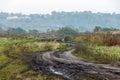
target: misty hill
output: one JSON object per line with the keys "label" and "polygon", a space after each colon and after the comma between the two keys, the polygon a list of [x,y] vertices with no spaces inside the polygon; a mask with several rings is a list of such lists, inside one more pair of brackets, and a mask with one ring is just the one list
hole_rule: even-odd
{"label": "misty hill", "polygon": [[15,14],[11,13],[0,13],[0,27],[4,28],[11,27],[20,27],[27,30],[32,29],[36,29],[42,31],[44,31],[48,29],[58,29],[60,27],[69,26],[73,28],[78,29],[81,31],[92,31],[95,26],[98,26],[111,28],[111,27],[120,29],[120,14],[118,14],[112,13],[114,14],[106,13],[93,13],[89,11],[86,11],[82,12],[53,12],[50,14],[36,14],[24,15],[19,13]]}

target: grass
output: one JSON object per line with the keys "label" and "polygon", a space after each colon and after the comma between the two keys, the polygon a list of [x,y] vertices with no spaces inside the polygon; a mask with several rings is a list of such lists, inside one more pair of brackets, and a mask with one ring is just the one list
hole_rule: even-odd
{"label": "grass", "polygon": [[4,46],[0,46],[0,66],[2,66],[6,63],[12,59],[9,58],[5,55],[4,55],[3,51],[4,53]]}
{"label": "grass", "polygon": [[11,60],[11,59],[4,55],[0,55],[0,66],[2,66],[6,63]]}
{"label": "grass", "polygon": [[118,65],[120,65],[120,47],[118,46],[111,47],[105,46],[93,46],[95,47],[91,46],[78,46],[75,52],[74,51],[74,55],[81,58],[86,60],[90,60],[97,63],[111,64],[115,66]]}
{"label": "grass", "polygon": [[[0,67],[4,65],[9,62],[11,63],[9,64],[3,68],[0,69],[0,80],[63,80],[58,77],[52,76],[41,75],[40,73],[34,71],[29,68],[29,63],[31,59],[29,59],[31,58],[27,55],[30,54],[40,53],[44,51],[57,50],[65,50],[70,49],[67,46],[61,43],[47,42],[42,42],[31,40],[11,40],[4,38],[2,38],[0,42]],[[96,46],[84,45],[82,46],[78,46],[77,45],[76,50],[73,54],[80,58],[98,63],[102,63],[115,65],[119,66],[118,65],[120,62],[120,47],[118,46]],[[95,80],[89,78],[84,80]]]}
{"label": "grass", "polygon": [[[41,75],[41,74],[30,69],[29,64],[29,63],[31,59],[28,55],[28,54],[32,54],[39,53],[44,51],[55,50],[60,49],[60,48],[62,44],[58,43],[48,42],[40,42],[36,41],[22,40],[7,40],[5,41],[1,41],[0,44],[0,67],[4,66],[4,67],[0,69],[0,80],[63,80],[59,78],[54,76],[49,76]],[[7,65],[5,64],[8,63]]]}
{"label": "grass", "polygon": [[0,71],[1,76],[0,77],[1,79],[6,78],[10,78],[8,79],[15,77],[16,74],[18,74],[23,71],[29,68],[28,67],[25,63],[24,65],[23,62],[19,60],[18,60],[14,61],[14,62],[10,64],[6,67],[1,70]]}
{"label": "grass", "polygon": [[120,47],[120,36],[119,38],[120,35],[116,34],[114,34],[111,32],[100,32],[96,33],[92,33],[86,34],[88,33],[82,33],[74,37],[73,41],[78,42],[82,42],[91,44],[95,45],[94,44],[102,46],[118,46],[119,45]]}

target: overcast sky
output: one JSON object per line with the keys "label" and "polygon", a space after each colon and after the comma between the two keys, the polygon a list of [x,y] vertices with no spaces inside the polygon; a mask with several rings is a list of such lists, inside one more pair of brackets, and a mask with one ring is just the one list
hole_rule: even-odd
{"label": "overcast sky", "polygon": [[99,12],[110,13],[117,12],[115,13],[120,13],[120,0],[0,0],[0,12],[6,12],[21,13],[28,14],[37,13],[41,14],[39,13],[43,14],[44,12],[44,14],[49,13],[52,11],[64,11],[68,12],[75,11],[86,11]]}

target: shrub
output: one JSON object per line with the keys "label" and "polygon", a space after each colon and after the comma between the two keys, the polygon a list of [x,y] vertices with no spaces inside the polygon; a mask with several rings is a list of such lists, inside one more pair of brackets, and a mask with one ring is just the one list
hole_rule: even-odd
{"label": "shrub", "polygon": [[103,32],[99,33],[95,33],[85,34],[80,34],[80,35],[75,37],[74,41],[79,42],[83,42],[91,44],[100,45],[109,46],[113,46],[120,45],[120,36],[119,38],[120,35],[116,34],[113,34],[109,32]]}
{"label": "shrub", "polygon": [[90,60],[101,63],[106,63],[115,64],[120,61],[120,55],[119,54],[114,52],[115,48],[112,50],[112,47],[100,47],[96,46],[92,47],[88,45],[89,46],[77,46],[75,51],[74,54],[75,55],[78,57],[83,58],[89,60]]}

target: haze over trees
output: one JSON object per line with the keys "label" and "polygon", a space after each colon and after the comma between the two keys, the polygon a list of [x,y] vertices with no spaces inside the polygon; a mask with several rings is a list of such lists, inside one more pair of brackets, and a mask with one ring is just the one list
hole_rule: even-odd
{"label": "haze over trees", "polygon": [[107,27],[103,28],[99,26],[95,26],[94,31],[94,32],[98,32],[102,31],[102,32],[115,31],[119,31],[119,29],[115,28],[109,28]]}
{"label": "haze over trees", "polygon": [[30,30],[35,29],[43,32],[46,31],[48,29],[58,29],[63,26],[67,26],[71,27],[75,29],[78,29],[80,31],[91,31],[93,30],[95,26],[101,26],[103,28],[107,27],[109,28],[113,27],[114,28],[118,28],[119,30],[120,26],[120,14],[118,14],[112,13],[114,14],[106,13],[93,13],[89,11],[79,12],[55,12],[55,11],[50,14],[36,14],[24,15],[20,13],[15,14],[11,13],[0,13],[0,27],[4,28],[9,27],[15,27],[13,28],[19,27],[24,29],[27,30],[32,29]]}
{"label": "haze over trees", "polygon": [[50,35],[55,35],[59,36],[57,35],[62,36],[75,35],[76,35],[80,32],[79,31],[74,29],[74,28],[67,27],[63,27],[56,30],[52,29],[54,30],[48,30],[50,29],[46,30],[47,31],[43,33],[39,31],[34,29],[26,31],[26,30],[19,27],[17,28],[13,28],[9,27],[9,28],[6,29],[8,30],[5,30],[1,28],[0,29],[0,36],[1,34],[6,35],[4,34],[11,35],[30,35],[37,36],[41,34]]}

